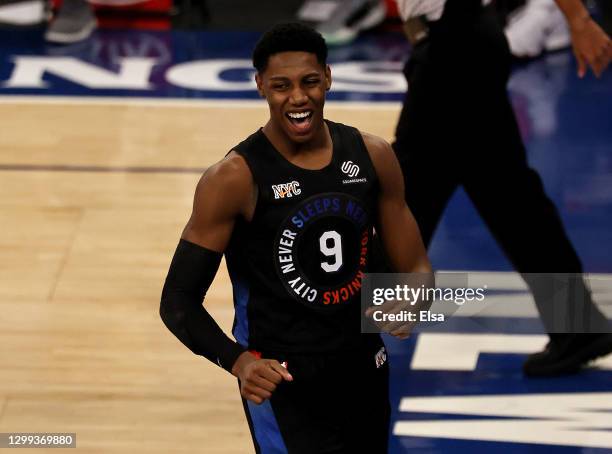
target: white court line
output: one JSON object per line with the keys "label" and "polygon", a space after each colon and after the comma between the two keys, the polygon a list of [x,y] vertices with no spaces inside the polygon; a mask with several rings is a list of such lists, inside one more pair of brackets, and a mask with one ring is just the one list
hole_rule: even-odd
{"label": "white court line", "polygon": [[[247,100],[225,99],[192,99],[170,98],[110,97],[72,96],[57,96],[47,95],[35,96],[8,95],[0,97],[0,104],[71,105],[108,105],[131,106],[176,107],[187,108],[200,108],[204,107],[215,108],[245,108],[258,109],[267,108],[267,103],[262,99]],[[326,101],[326,107],[337,108],[346,108],[372,110],[380,110],[397,109],[401,108],[401,102],[374,102],[352,101]]]}
{"label": "white court line", "polygon": [[[583,448],[579,452],[590,452],[588,448],[612,448],[612,434],[609,430],[612,392],[580,392],[550,393],[543,393],[447,396],[403,397],[400,403],[400,411],[421,414],[434,414],[469,415],[473,418],[468,420],[440,418],[421,418],[417,420],[401,420],[394,423],[393,434],[399,436],[456,439],[511,443],[532,443],[540,445],[577,446]],[[542,447],[541,452],[549,452],[552,448]],[[493,416],[504,419],[488,419]]]}
{"label": "white court line", "polygon": [[[477,333],[420,333],[417,339],[417,343],[411,360],[410,369],[415,370],[421,370],[472,371],[476,370],[479,358],[482,353],[499,354],[505,353],[520,354],[529,354],[544,348],[549,337],[545,334],[537,335],[515,334]],[[591,366],[605,370],[612,370],[612,356],[608,355],[593,362]]]}
{"label": "white court line", "polygon": [[[437,270],[435,271],[444,274],[464,274],[468,275],[468,282],[471,287],[480,287],[487,285],[498,290],[523,290],[528,291],[527,285],[519,273],[514,271],[498,271],[458,270]],[[612,273],[591,273],[585,272],[584,275],[590,280],[594,290],[601,281],[606,281],[612,284]],[[604,284],[604,288],[608,287]]]}
{"label": "white court line", "polygon": [[[519,318],[536,318],[538,314],[532,294],[519,273],[515,272],[456,271],[439,270],[442,276],[455,274],[467,276],[464,284],[469,288],[486,288],[484,302],[470,302],[456,308],[451,317],[496,317]],[[584,273],[588,286],[591,290],[594,302],[608,318],[612,318],[612,274],[607,273]],[[432,307],[432,312],[440,312],[447,303],[436,301]],[[439,279],[441,287],[444,287],[444,277]]]}

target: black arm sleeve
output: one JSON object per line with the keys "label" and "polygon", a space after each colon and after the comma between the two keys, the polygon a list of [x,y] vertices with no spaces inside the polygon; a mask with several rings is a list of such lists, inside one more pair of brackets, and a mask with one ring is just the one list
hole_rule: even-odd
{"label": "black arm sleeve", "polygon": [[185,240],[181,239],[174,254],[161,296],[160,315],[167,328],[186,346],[196,354],[203,356],[230,372],[232,367],[239,355],[245,351],[244,347],[227,337],[215,321],[202,305],[204,297],[218,269],[221,260],[222,254],[210,250]]}

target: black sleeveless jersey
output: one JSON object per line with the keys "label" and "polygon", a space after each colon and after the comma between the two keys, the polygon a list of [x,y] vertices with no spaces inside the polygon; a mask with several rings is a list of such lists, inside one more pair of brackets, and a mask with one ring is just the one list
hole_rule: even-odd
{"label": "black sleeveless jersey", "polygon": [[261,129],[233,149],[246,160],[258,189],[258,198],[252,221],[238,220],[226,252],[226,261],[232,282],[235,311],[233,333],[237,341],[250,349],[277,352],[310,353],[335,351],[356,348],[360,340],[360,291],[363,274],[368,270],[373,225],[376,215],[378,188],[376,173],[361,135],[355,128],[326,120],[333,143],[332,162],[320,170],[303,169],[289,162],[274,148]]}

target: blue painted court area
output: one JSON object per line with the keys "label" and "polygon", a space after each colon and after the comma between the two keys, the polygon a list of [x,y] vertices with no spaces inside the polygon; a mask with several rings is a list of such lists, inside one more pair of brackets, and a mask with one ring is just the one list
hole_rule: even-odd
{"label": "blue painted court area", "polygon": [[[391,453],[416,452],[430,453],[473,452],[529,453],[534,452],[575,453],[612,452],[612,365],[605,363],[601,368],[588,370],[576,377],[545,380],[525,379],[519,369],[526,353],[539,350],[546,341],[536,319],[501,319],[504,330],[474,333],[468,328],[450,325],[447,333],[425,333],[402,342],[387,338],[392,368],[392,395],[394,419]],[[100,96],[152,98],[256,99],[248,55],[258,35],[250,33],[99,31],[87,42],[66,47],[44,45],[41,30],[0,31],[0,95],[81,96]],[[612,274],[612,69],[597,80],[591,75],[579,81],[571,53],[565,50],[517,67],[510,82],[510,92],[529,153],[530,162],[542,175],[547,192],[556,204],[587,272]],[[333,49],[330,58],[335,79],[329,100],[370,102],[401,101],[405,86],[400,68],[410,49],[400,34],[367,35],[349,46]],[[431,257],[436,269],[508,271],[512,270],[463,192],[459,191],[452,199],[430,249]],[[531,223],[517,212],[517,222]]]}
{"label": "blue painted court area", "polygon": [[[612,452],[610,427],[612,407],[612,364],[601,365],[599,369],[589,369],[578,376],[552,379],[526,379],[520,372],[525,353],[540,348],[546,340],[544,336],[486,333],[474,334],[448,333],[448,342],[439,343],[429,334],[421,334],[403,342],[389,338],[385,339],[390,355],[392,378],[391,388],[393,415],[391,453],[413,452],[443,453],[452,452],[490,452],[517,453],[534,452],[587,453]],[[447,359],[466,352],[473,351],[477,356],[476,364],[449,364]],[[415,364],[416,349],[421,349],[421,359],[429,355],[428,364]],[[489,353],[492,344],[501,344],[505,352]],[[438,360],[432,358],[436,353],[440,356]]]}

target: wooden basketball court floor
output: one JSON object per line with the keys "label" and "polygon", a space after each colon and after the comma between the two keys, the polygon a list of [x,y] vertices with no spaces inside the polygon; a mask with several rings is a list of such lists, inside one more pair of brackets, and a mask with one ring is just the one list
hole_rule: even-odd
{"label": "wooden basketball court floor", "polygon": [[[78,453],[247,453],[253,450],[235,379],[206,360],[191,353],[166,330],[158,316],[159,296],[172,254],[190,212],[194,188],[203,168],[222,158],[228,150],[261,125],[268,118],[265,103],[195,102],[139,102],[127,100],[56,100],[4,98],[0,102],[0,228],[0,432],[76,432]],[[330,105],[327,117],[391,139],[399,105]],[[229,331],[232,317],[231,286],[224,266],[205,300],[214,317]],[[20,452],[41,453],[48,449],[26,449]]]}

